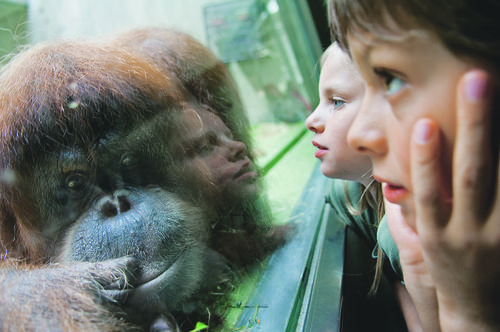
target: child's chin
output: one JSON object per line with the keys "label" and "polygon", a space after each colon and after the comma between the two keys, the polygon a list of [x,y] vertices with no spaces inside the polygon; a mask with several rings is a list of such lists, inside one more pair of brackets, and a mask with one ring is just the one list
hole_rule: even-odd
{"label": "child's chin", "polygon": [[333,178],[342,178],[337,170],[329,165],[325,164],[325,162],[322,162],[320,167],[321,171],[326,177]]}

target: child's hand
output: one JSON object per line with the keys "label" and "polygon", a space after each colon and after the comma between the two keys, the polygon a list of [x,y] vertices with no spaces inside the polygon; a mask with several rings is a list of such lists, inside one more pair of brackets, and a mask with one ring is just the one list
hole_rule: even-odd
{"label": "child's hand", "polygon": [[[402,214],[400,206],[389,202],[385,199],[385,210],[390,233],[398,249],[400,262],[403,272],[406,288],[411,297],[420,321],[415,324],[411,324],[407,321],[409,331],[439,331],[439,322],[437,300],[434,285],[431,277],[424,262],[419,238],[414,229],[407,224]],[[402,307],[404,312],[406,318],[406,308]]]}
{"label": "child's hand", "polygon": [[497,330],[500,326],[500,250],[500,204],[498,170],[498,160],[493,160],[492,145],[491,129],[492,123],[492,83],[487,73],[479,70],[473,70],[463,75],[459,83],[457,93],[457,128],[454,151],[453,166],[453,202],[448,201],[441,193],[447,190],[438,184],[444,183],[440,160],[440,140],[439,129],[436,123],[429,119],[421,119],[416,123],[414,133],[427,133],[427,135],[414,135],[412,145],[412,177],[416,216],[416,225],[426,266],[435,285],[438,299],[440,320],[442,329],[448,331],[470,331]]}

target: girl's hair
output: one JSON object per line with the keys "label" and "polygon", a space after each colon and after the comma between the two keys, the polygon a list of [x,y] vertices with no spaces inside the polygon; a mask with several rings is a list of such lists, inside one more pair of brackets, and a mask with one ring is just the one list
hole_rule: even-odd
{"label": "girl's hair", "polygon": [[343,49],[348,50],[348,36],[359,31],[368,31],[382,38],[389,38],[401,35],[400,29],[408,31],[415,30],[426,30],[435,36],[453,53],[458,56],[471,57],[482,62],[498,67],[500,63],[500,39],[497,34],[500,29],[500,21],[498,17],[500,10],[500,1],[484,0],[384,0],[328,0],[328,5],[330,28],[333,39],[338,42]]}
{"label": "girl's hair", "polygon": [[[381,220],[385,214],[385,209],[384,204],[381,184],[373,179],[368,186],[360,185],[362,193],[357,204],[353,204],[348,192],[347,180],[344,185],[344,194],[348,211],[353,215],[358,216],[362,214],[367,209],[372,209],[376,211],[377,223],[377,229]],[[373,281],[367,296],[373,296],[377,292],[382,276],[384,262],[382,249],[378,245],[377,254],[377,259],[375,267],[375,273]]]}

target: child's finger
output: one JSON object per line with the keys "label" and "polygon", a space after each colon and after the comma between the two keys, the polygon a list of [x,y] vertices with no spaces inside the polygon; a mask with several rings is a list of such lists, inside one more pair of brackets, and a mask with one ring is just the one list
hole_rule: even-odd
{"label": "child's finger", "polygon": [[491,122],[492,86],[488,74],[480,70],[471,70],[462,76],[458,86],[457,103],[457,126],[453,164],[453,195],[454,205],[460,208],[462,218],[457,219],[469,224],[473,220],[482,220],[481,216],[488,213],[492,195],[495,184],[492,177]]}
{"label": "child's finger", "polygon": [[387,225],[391,236],[398,249],[400,261],[403,265],[412,266],[418,266],[423,265],[423,258],[418,235],[413,228],[408,225],[401,211],[401,207],[397,205],[384,200],[385,209],[387,220]]}
{"label": "child's finger", "polygon": [[[423,118],[416,122],[412,133],[411,152],[411,174],[417,226],[417,230],[421,236],[424,229],[432,232],[437,227],[444,226],[447,220],[445,217],[447,214],[445,198],[443,194],[441,171],[440,144],[440,138],[438,125],[432,119]],[[423,230],[421,226],[423,222],[425,226]]]}

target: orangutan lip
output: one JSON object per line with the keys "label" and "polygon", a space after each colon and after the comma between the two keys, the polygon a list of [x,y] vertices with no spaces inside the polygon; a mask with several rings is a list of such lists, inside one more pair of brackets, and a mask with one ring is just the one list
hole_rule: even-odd
{"label": "orangutan lip", "polygon": [[163,272],[154,273],[154,274],[143,275],[138,278],[137,282],[134,283],[135,289],[145,286],[153,285],[154,287],[159,281],[161,285],[161,282],[170,276],[171,272],[168,271],[174,271],[176,265],[181,264],[179,263],[178,263],[180,256],[178,256],[171,265],[167,266]]}
{"label": "orangutan lip", "polygon": [[137,292],[146,291],[150,289],[159,289],[165,282],[167,280],[171,277],[173,271],[175,271],[175,267],[177,263],[177,260],[165,270],[158,274],[147,276],[142,276],[137,282],[134,286],[134,291]]}
{"label": "orangutan lip", "polygon": [[177,259],[176,261],[165,270],[158,274],[154,274],[145,276],[141,276],[139,280],[132,285],[132,292],[128,294],[127,300],[129,303],[136,304],[145,305],[145,299],[149,299],[153,296],[156,296],[169,285],[170,281],[175,279],[177,272],[178,274],[179,266],[182,264],[181,259]]}

